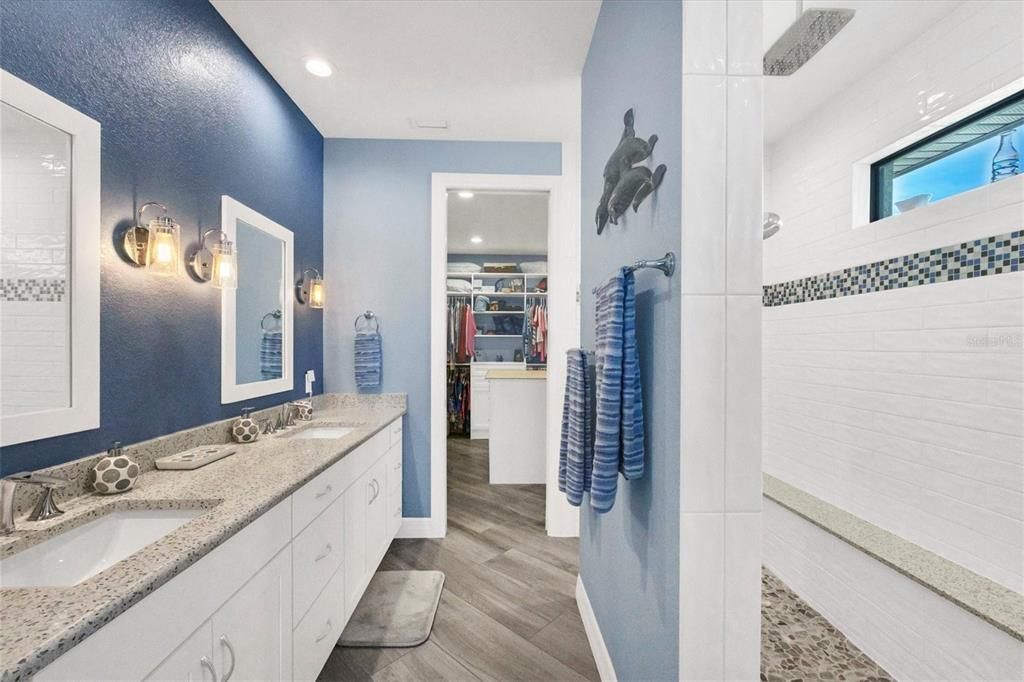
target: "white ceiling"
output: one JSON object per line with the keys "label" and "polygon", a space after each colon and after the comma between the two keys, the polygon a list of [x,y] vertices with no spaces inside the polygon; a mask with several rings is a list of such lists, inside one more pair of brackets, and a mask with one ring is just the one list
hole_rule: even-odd
{"label": "white ceiling", "polygon": [[[211,0],[217,10],[325,137],[414,139],[507,140],[559,141],[572,132],[578,106],[578,83],[600,7],[598,0],[550,1],[545,0],[431,1],[398,0],[333,2],[324,0]],[[305,59],[315,56],[331,62],[335,75],[318,79],[304,70]],[[409,120],[450,120],[449,131],[416,129]]]}
{"label": "white ceiling", "polygon": [[[766,142],[773,142],[825,103],[828,99],[882,64],[886,59],[919,36],[930,26],[961,4],[965,0],[806,0],[803,8],[822,7],[842,7],[856,10],[856,15],[831,41],[791,77],[765,77],[764,113]],[[795,18],[796,4],[795,0],[767,0],[764,13],[766,49]]]}
{"label": "white ceiling", "polygon": [[[548,206],[548,194],[544,192],[521,192],[515,193],[485,192],[475,192],[472,198],[466,199],[459,197],[455,191],[448,194],[448,254],[523,254],[542,255],[547,253]],[[476,245],[470,239],[475,236],[482,238],[482,242]]]}

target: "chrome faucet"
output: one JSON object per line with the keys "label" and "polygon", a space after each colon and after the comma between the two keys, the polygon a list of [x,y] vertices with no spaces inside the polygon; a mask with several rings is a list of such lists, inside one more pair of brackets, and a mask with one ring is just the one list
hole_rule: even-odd
{"label": "chrome faucet", "polygon": [[14,495],[18,484],[23,483],[40,486],[43,490],[35,507],[28,517],[29,521],[45,520],[64,513],[57,507],[54,497],[54,490],[66,487],[68,483],[67,479],[59,477],[31,472],[20,472],[3,478],[0,482],[0,534],[7,535],[15,531],[14,508]]}

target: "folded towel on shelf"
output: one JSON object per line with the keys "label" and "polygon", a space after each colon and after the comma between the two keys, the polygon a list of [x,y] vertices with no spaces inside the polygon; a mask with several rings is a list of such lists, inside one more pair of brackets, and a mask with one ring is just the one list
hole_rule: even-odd
{"label": "folded towel on shelf", "polygon": [[565,493],[569,503],[575,506],[581,506],[584,491],[589,491],[591,486],[592,446],[592,404],[590,392],[591,380],[589,375],[590,367],[586,353],[581,349],[567,350],[567,375],[562,420],[558,476],[559,490]]}
{"label": "folded towel on shelf", "polygon": [[628,480],[643,476],[644,464],[643,418],[638,352],[636,343],[635,286],[633,272],[624,267],[609,282],[598,288],[596,303],[596,422],[590,499],[592,508],[599,512],[608,512],[614,504],[617,488],[617,480],[620,470]]}
{"label": "folded towel on shelf", "polygon": [[354,347],[354,365],[356,386],[361,389],[377,388],[381,385],[382,365],[382,348],[380,332],[367,330],[356,332]]}
{"label": "folded towel on shelf", "polygon": [[279,379],[283,377],[282,366],[282,331],[264,331],[261,338],[259,352],[260,373],[263,380]]}

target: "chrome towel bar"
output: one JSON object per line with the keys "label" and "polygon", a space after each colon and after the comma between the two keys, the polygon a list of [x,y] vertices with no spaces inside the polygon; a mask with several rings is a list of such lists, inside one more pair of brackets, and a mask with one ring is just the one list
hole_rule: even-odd
{"label": "chrome towel bar", "polygon": [[[631,265],[626,268],[629,272],[635,272],[636,270],[649,268],[661,270],[666,277],[670,277],[674,275],[676,264],[676,258],[674,252],[667,252],[664,256],[658,259],[638,259]],[[592,291],[596,293],[598,289],[596,286]]]}

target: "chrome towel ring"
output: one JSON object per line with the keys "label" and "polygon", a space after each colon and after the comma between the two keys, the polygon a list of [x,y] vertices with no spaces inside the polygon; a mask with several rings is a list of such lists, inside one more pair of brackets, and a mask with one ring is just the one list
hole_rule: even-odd
{"label": "chrome towel ring", "polygon": [[[282,316],[281,310],[277,310],[266,313],[261,320],[261,327],[263,331],[280,331],[281,327],[280,323]],[[267,322],[268,318],[271,318],[271,326],[267,328]]]}
{"label": "chrome towel ring", "polygon": [[365,330],[360,327],[360,323],[365,323],[365,328],[366,330],[370,329],[370,325],[374,324],[373,331],[374,331],[379,333],[381,328],[380,318],[371,310],[366,310],[365,312],[355,318],[354,324],[354,328],[357,333]]}

